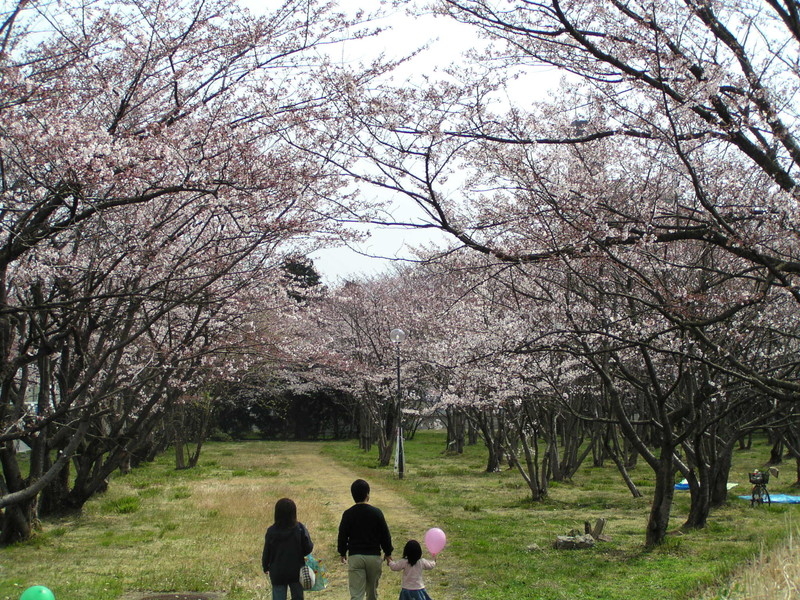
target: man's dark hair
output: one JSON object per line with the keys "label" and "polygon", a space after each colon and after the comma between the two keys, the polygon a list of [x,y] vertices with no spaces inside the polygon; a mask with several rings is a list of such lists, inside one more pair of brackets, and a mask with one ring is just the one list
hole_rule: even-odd
{"label": "man's dark hair", "polygon": [[364,502],[370,494],[370,488],[369,483],[362,479],[359,479],[354,481],[351,485],[351,494],[355,502]]}

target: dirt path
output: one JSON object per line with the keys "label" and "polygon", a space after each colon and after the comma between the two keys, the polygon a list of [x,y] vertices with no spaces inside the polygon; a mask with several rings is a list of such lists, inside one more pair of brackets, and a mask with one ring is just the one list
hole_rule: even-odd
{"label": "dirt path", "polygon": [[[422,514],[408,503],[402,495],[385,486],[377,479],[373,480],[332,461],[322,452],[322,443],[309,442],[285,444],[285,458],[296,468],[301,467],[311,473],[306,497],[308,505],[320,507],[318,514],[298,515],[314,534],[315,556],[322,557],[330,573],[330,587],[318,596],[320,600],[348,600],[346,572],[346,567],[339,564],[336,548],[336,535],[342,511],[353,504],[349,489],[352,482],[358,478],[365,478],[371,485],[370,503],[383,510],[390,528],[395,548],[394,559],[401,558],[403,545],[411,537],[421,542],[425,531],[430,527],[436,526],[435,515]],[[433,600],[455,600],[465,597],[457,584],[459,571],[456,559],[445,552],[437,562],[437,568],[425,575],[427,588]],[[384,567],[379,590],[381,600],[391,600],[398,597],[400,588],[400,575]]]}

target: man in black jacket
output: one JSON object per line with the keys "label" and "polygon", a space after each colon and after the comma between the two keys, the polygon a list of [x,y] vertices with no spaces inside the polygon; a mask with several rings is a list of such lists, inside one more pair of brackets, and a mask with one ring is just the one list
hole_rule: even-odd
{"label": "man in black jacket", "polygon": [[[348,564],[348,580],[351,600],[377,600],[377,591],[383,560],[391,561],[393,548],[389,529],[381,510],[369,504],[370,485],[364,480],[358,479],[351,484],[351,493],[355,504],[343,512],[338,534],[338,550],[343,564]],[[381,560],[381,550],[385,558]]]}

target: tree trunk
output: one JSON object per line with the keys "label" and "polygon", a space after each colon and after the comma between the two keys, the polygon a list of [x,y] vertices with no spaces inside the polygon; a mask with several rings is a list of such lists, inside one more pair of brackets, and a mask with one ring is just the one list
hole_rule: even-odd
{"label": "tree trunk", "polygon": [[638,498],[642,497],[642,493],[638,489],[629,474],[628,469],[620,454],[621,454],[616,435],[616,434],[610,426],[608,436],[605,443],[606,447],[606,453],[612,460],[615,464],[625,483],[634,498]]}
{"label": "tree trunk", "polygon": [[683,526],[684,529],[700,529],[706,526],[711,507],[711,487],[708,483],[709,470],[704,468],[699,481],[692,472],[687,478],[691,496],[691,502],[689,514]]}
{"label": "tree trunk", "polygon": [[374,437],[373,432],[373,422],[369,411],[362,407],[358,412],[359,416],[359,448],[367,452],[371,450]]}
{"label": "tree trunk", "polygon": [[69,461],[67,462],[53,480],[42,492],[39,503],[39,510],[41,515],[47,515],[58,514],[62,509],[64,501],[69,492],[71,470]]}
{"label": "tree trunk", "polygon": [[636,468],[638,463],[639,452],[634,444],[630,442],[627,438],[623,436],[622,445],[623,451],[625,458],[625,463],[624,463],[626,470],[630,471]]}
{"label": "tree trunk", "polygon": [[379,466],[384,467],[389,465],[393,457],[394,451],[394,446],[396,435],[397,421],[395,417],[397,410],[393,407],[386,411],[384,426],[378,428],[380,433],[377,441],[379,449]]}
{"label": "tree trunk", "polygon": [[563,450],[560,465],[561,474],[564,480],[568,480],[572,478],[591,451],[591,444],[584,444],[584,429],[578,418],[573,418],[569,415],[562,415],[563,423],[563,431],[562,442]]}
{"label": "tree trunk", "polygon": [[181,470],[186,469],[185,457],[184,453],[185,449],[184,444],[182,440],[176,438],[174,443],[175,457],[175,466],[176,470]]}
{"label": "tree trunk", "polygon": [[478,444],[479,438],[479,431],[471,421],[467,423],[468,430],[467,435],[468,445],[473,446]]}
{"label": "tree trunk", "polygon": [[[34,499],[29,499],[4,507],[0,524],[0,545],[7,545],[27,540],[31,537],[32,531]],[[21,473],[17,459],[17,454],[12,441],[7,441],[0,448],[0,459],[2,463],[4,478],[0,476],[0,495],[5,496],[12,492],[18,492],[24,489],[26,485]]]}
{"label": "tree trunk", "polygon": [[29,500],[20,503],[5,507],[0,516],[0,546],[12,544],[30,539],[33,531],[33,508],[35,500]]}
{"label": "tree trunk", "polygon": [[486,472],[496,472],[500,470],[504,451],[503,442],[507,432],[505,430],[506,424],[501,412],[496,412],[492,409],[478,407],[470,409],[469,417],[476,427],[480,429],[488,454]]}
{"label": "tree trunk", "polygon": [[546,451],[548,459],[551,481],[564,481],[565,477],[560,465],[558,446],[556,436],[552,436],[547,441]]}
{"label": "tree trunk", "polygon": [[490,434],[488,437],[485,437],[485,442],[488,452],[486,472],[498,472],[500,469],[502,458],[503,444],[496,437]]}
{"label": "tree trunk", "polygon": [[799,456],[796,460],[796,479],[795,483],[792,484],[792,487],[796,488],[800,488],[800,458]]}
{"label": "tree trunk", "polygon": [[732,463],[732,455],[735,442],[731,442],[730,444],[726,444],[727,450],[724,454],[718,455],[711,472],[711,478],[710,502],[712,508],[721,507],[727,502],[728,496],[728,490],[727,485]]}
{"label": "tree trunk", "polygon": [[462,412],[452,407],[448,407],[446,411],[447,420],[447,434],[446,451],[458,454],[463,454],[465,442],[465,424],[466,418]]}
{"label": "tree trunk", "polygon": [[201,453],[202,448],[204,444],[204,438],[200,438],[195,444],[194,451],[190,454],[188,464],[188,468],[195,468],[198,464]]}
{"label": "tree trunk", "polygon": [[783,459],[784,442],[782,437],[775,440],[772,446],[770,453],[770,457],[768,463],[770,465],[778,465],[782,463]]}
{"label": "tree trunk", "polygon": [[692,444],[684,444],[688,464],[682,464],[681,469],[689,483],[691,498],[690,512],[683,527],[689,529],[698,529],[706,526],[712,508],[723,505],[727,500],[727,483],[732,461],[733,449],[736,443],[736,435],[728,435],[728,441],[722,441],[725,436],[717,425],[713,425],[707,430],[702,428],[691,438]]}
{"label": "tree trunk", "polygon": [[525,459],[524,464],[520,461],[515,449],[515,444],[508,443],[507,445],[512,458],[513,463],[528,486],[531,494],[531,500],[537,502],[543,500],[547,495],[547,478],[541,476],[545,468],[543,464],[540,468],[539,462],[538,439],[535,428],[533,434],[529,439],[524,432],[524,427],[518,425],[517,430],[519,438],[519,442],[522,447]]}
{"label": "tree trunk", "polygon": [[[662,458],[659,468],[655,471],[656,477],[654,494],[646,531],[646,547],[653,547],[662,543],[666,536],[674,497],[674,469],[672,460],[662,454]],[[669,448],[670,458],[673,450]]]}
{"label": "tree trunk", "polygon": [[603,442],[605,426],[601,423],[593,423],[591,426],[591,445],[593,461],[593,466],[597,468],[601,468],[604,466],[605,450]]}
{"label": "tree trunk", "polygon": [[0,477],[0,509],[2,509],[2,524],[3,528],[0,532],[0,543],[12,543],[29,539],[36,523],[39,494],[61,473],[87,432],[88,423],[84,421],[79,424],[68,445],[46,472],[35,478],[23,479],[16,458],[16,453],[12,440],[0,445],[0,460],[4,477]]}

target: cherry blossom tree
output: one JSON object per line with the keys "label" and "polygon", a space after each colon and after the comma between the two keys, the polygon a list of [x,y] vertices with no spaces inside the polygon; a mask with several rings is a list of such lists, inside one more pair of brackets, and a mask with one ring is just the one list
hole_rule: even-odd
{"label": "cherry blossom tree", "polygon": [[[685,527],[703,527],[712,507],[725,501],[733,445],[743,433],[776,420],[771,401],[755,386],[749,386],[718,367],[719,361],[704,354],[688,334],[674,325],[673,310],[662,310],[652,299],[655,287],[633,286],[629,270],[599,261],[568,261],[560,272],[541,263],[490,271],[481,269],[482,286],[466,278],[462,269],[457,281],[444,282],[442,294],[460,298],[469,311],[458,315],[457,326],[476,334],[472,344],[461,339],[463,356],[448,352],[458,363],[454,380],[460,383],[450,401],[462,403],[496,427],[499,434],[483,425],[483,437],[494,454],[510,453],[537,500],[546,493],[547,481],[580,461],[576,453],[584,430],[611,452],[609,437],[621,433],[657,476],[647,540],[652,545],[665,535],[673,502],[675,473],[680,470],[691,483],[692,506]],[[713,297],[724,297],[724,288],[697,295],[695,305],[687,309],[698,322],[717,323],[700,328],[715,348],[724,347],[764,371],[777,366],[786,347],[771,352],[772,333],[752,319],[764,308],[762,304],[738,312],[736,321],[711,319],[718,307]],[[668,269],[665,261],[658,275],[662,289],[687,289],[687,278],[707,278],[702,269]],[[633,494],[638,493],[617,450],[614,459]],[[587,426],[565,433],[566,416],[576,417]],[[564,461],[558,460],[558,435],[564,437]],[[544,442],[545,452],[539,452],[538,441]]]}
{"label": "cherry blossom tree", "polygon": [[[0,14],[0,224],[0,365],[0,507],[2,511],[0,542],[29,538],[44,489],[44,510],[80,506],[131,453],[141,449],[160,427],[167,408],[204,389],[197,379],[239,368],[247,352],[264,352],[269,343],[254,333],[253,313],[268,306],[283,257],[312,249],[328,235],[340,234],[326,219],[349,209],[347,194],[328,202],[342,182],[292,145],[323,100],[312,81],[320,59],[308,60],[313,48],[359,33],[330,5],[288,0],[264,17],[254,17],[229,0],[214,0],[197,5],[182,1],[69,3],[20,1],[7,5]],[[24,474],[16,455],[17,440],[31,446],[30,470]],[[75,465],[74,483],[67,485],[70,461]]]}
{"label": "cherry blossom tree", "polygon": [[[793,296],[796,246],[794,169],[797,158],[793,131],[795,72],[780,56],[796,44],[797,21],[790,3],[713,2],[565,3],[557,1],[506,3],[455,0],[439,2],[440,12],[477,28],[495,45],[473,57],[474,69],[453,68],[429,89],[389,89],[379,80],[343,83],[343,91],[354,91],[336,109],[352,119],[335,127],[338,166],[364,182],[408,198],[420,207],[425,217],[406,225],[443,228],[460,243],[504,261],[525,262],[600,252],[615,261],[620,254],[682,242],[716,247],[732,258],[726,264],[751,297],[727,298],[732,311],[759,293],[751,282],[757,280]],[[536,79],[535,67],[545,64],[570,74],[550,98],[528,102],[513,95],[512,83]],[[762,385],[790,397],[797,391],[795,381],[765,378]],[[730,358],[729,365],[749,377],[765,377]]]}
{"label": "cherry blossom tree", "polygon": [[[340,117],[328,134],[327,157],[360,182],[414,203],[422,216],[403,225],[438,228],[452,235],[454,242],[508,265],[540,265],[529,272],[569,319],[559,344],[602,378],[604,396],[621,431],[657,473],[658,482],[646,543],[659,543],[665,534],[675,470],[700,469],[701,495],[711,499],[725,474],[724,455],[732,439],[769,420],[770,408],[748,416],[747,402],[797,401],[796,375],[797,235],[797,69],[787,56],[798,49],[800,22],[793,2],[686,1],[654,2],[441,0],[432,4],[443,15],[476,28],[489,44],[471,55],[470,67],[451,66],[428,87],[394,89],[382,79],[343,80],[329,110]],[[535,87],[542,65],[564,74],[558,86],[533,98],[518,91]],[[707,440],[722,433],[720,418],[728,420],[731,433],[715,438],[719,468],[709,466]],[[635,415],[661,423],[657,434],[641,440]],[[707,510],[695,504],[689,524],[702,525]],[[677,451],[686,451],[691,464],[682,463]],[[703,418],[688,424],[686,413]]]}
{"label": "cherry blossom tree", "polygon": [[398,327],[409,328],[404,319],[405,313],[400,307],[403,294],[396,286],[397,279],[387,277],[348,282],[324,301],[324,307],[315,320],[316,335],[311,338],[324,349],[324,354],[316,353],[326,372],[338,373],[345,381],[345,389],[349,390],[359,402],[359,426],[362,448],[368,449],[374,441],[378,446],[379,465],[384,466],[390,464],[395,443],[395,433],[400,424],[403,397],[398,394],[395,371],[398,349],[390,339],[390,331]]}

